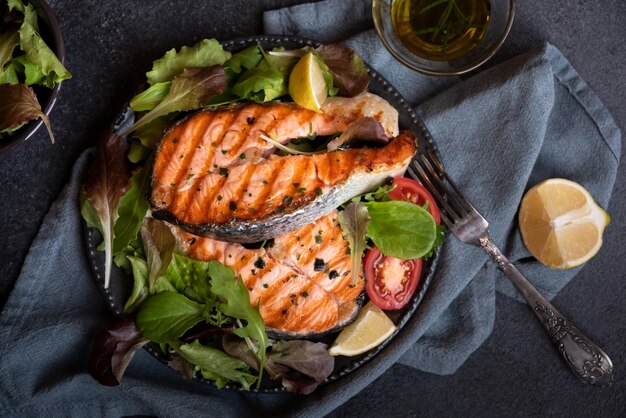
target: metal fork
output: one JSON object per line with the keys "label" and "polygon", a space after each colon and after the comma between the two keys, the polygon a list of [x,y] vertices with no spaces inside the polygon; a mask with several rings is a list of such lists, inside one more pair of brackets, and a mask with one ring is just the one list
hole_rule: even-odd
{"label": "metal fork", "polygon": [[462,242],[478,246],[487,252],[518,290],[546,329],[553,343],[574,374],[586,383],[599,386],[607,386],[613,383],[613,366],[611,360],[598,346],[585,336],[551,305],[540,293],[502,253],[488,235],[488,222],[464,196],[448,175],[437,157],[432,150],[418,154],[412,161],[407,174],[420,181],[431,191],[441,210],[442,220],[449,230]]}

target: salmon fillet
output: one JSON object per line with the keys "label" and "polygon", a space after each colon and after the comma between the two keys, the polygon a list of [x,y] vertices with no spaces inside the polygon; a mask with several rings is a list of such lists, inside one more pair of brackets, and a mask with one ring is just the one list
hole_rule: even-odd
{"label": "salmon fillet", "polygon": [[293,232],[276,237],[270,248],[248,249],[237,243],[229,243],[196,236],[173,229],[183,251],[192,258],[205,261],[216,260],[233,269],[240,275],[249,291],[251,305],[260,307],[260,312],[267,328],[274,333],[290,337],[319,334],[347,325],[355,318],[360,307],[358,300],[365,284],[361,276],[352,284],[351,262],[348,242],[342,238],[342,231],[338,223],[337,212],[333,212]]}
{"label": "salmon fillet", "polygon": [[[281,157],[274,155],[260,161],[243,163],[226,168],[221,167],[190,173],[182,181],[172,175],[171,165],[177,166],[180,162],[168,160],[171,154],[161,152],[157,154],[153,175],[151,197],[154,217],[174,224],[194,234],[231,242],[255,242],[272,238],[277,235],[294,230],[327,214],[352,197],[373,189],[387,177],[401,175],[417,150],[416,139],[412,132],[404,131],[382,148],[372,148],[339,150],[313,155],[292,155]],[[197,120],[189,119],[185,130],[190,131],[189,137],[181,138],[181,142],[192,142],[203,129],[197,129]],[[167,135],[163,142],[171,141],[171,135]]]}

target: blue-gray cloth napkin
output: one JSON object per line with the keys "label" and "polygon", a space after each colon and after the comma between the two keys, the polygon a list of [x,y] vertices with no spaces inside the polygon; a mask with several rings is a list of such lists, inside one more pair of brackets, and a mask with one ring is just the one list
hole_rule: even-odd
{"label": "blue-gray cloth napkin", "polygon": [[[258,394],[217,390],[210,386],[186,381],[142,350],[132,361],[120,386],[112,388],[100,385],[86,372],[93,336],[112,319],[87,265],[77,193],[89,159],[86,151],[75,164],[71,180],[47,214],[27,256],[17,282],[0,316],[0,416],[96,416],[117,417],[127,415],[248,417],[252,416],[323,416],[343,403],[397,362],[438,374],[453,373],[490,333],[494,324],[496,291],[515,297],[514,290],[479,249],[464,245],[450,235],[442,250],[438,269],[422,305],[395,340],[365,366],[306,397],[287,394]],[[579,270],[555,271],[540,265],[529,256],[520,240],[515,219],[518,205],[525,190],[545,178],[565,177],[583,184],[604,208],[608,204],[620,156],[621,134],[606,109],[557,49],[549,44],[465,80],[428,78],[409,71],[393,61],[370,30],[346,41],[414,103],[436,141],[448,172],[491,223],[492,237],[539,289],[551,299]],[[369,0],[337,1],[329,0],[265,13],[266,32],[301,35],[328,41],[338,41],[356,32],[369,18]]]}

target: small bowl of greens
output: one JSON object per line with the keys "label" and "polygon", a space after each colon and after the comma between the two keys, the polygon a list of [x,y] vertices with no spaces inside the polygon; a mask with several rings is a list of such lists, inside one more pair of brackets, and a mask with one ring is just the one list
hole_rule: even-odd
{"label": "small bowl of greens", "polygon": [[72,77],[63,64],[65,54],[63,42],[58,23],[47,2],[43,0],[9,0],[0,2],[0,154],[8,153],[29,139],[43,124],[47,128],[50,139],[54,144],[54,139],[48,117],[57,100],[62,81]]}

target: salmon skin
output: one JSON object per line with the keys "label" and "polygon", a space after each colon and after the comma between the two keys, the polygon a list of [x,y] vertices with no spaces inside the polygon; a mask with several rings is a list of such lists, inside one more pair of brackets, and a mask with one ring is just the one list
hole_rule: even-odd
{"label": "salmon skin", "polygon": [[309,156],[293,155],[281,157],[273,156],[260,162],[240,164],[226,170],[220,169],[198,174],[181,183],[168,184],[169,179],[163,179],[163,174],[156,165],[152,185],[151,201],[153,208],[152,216],[171,223],[193,234],[230,242],[250,243],[269,239],[296,229],[329,213],[341,204],[353,197],[371,190],[383,182],[386,178],[402,175],[416,150],[416,137],[409,131],[404,131],[382,148],[374,148],[339,150]]}
{"label": "salmon skin", "polygon": [[348,243],[342,236],[342,231],[338,223],[337,212],[333,212],[290,233],[278,236],[268,248],[247,249],[240,244],[223,242],[196,236],[171,228],[177,238],[179,249],[192,258],[204,261],[215,260],[234,269],[241,277],[249,291],[251,304],[259,307],[261,315],[269,332],[283,338],[313,337],[341,328],[354,320],[362,302],[363,279],[360,275],[354,285]]}

